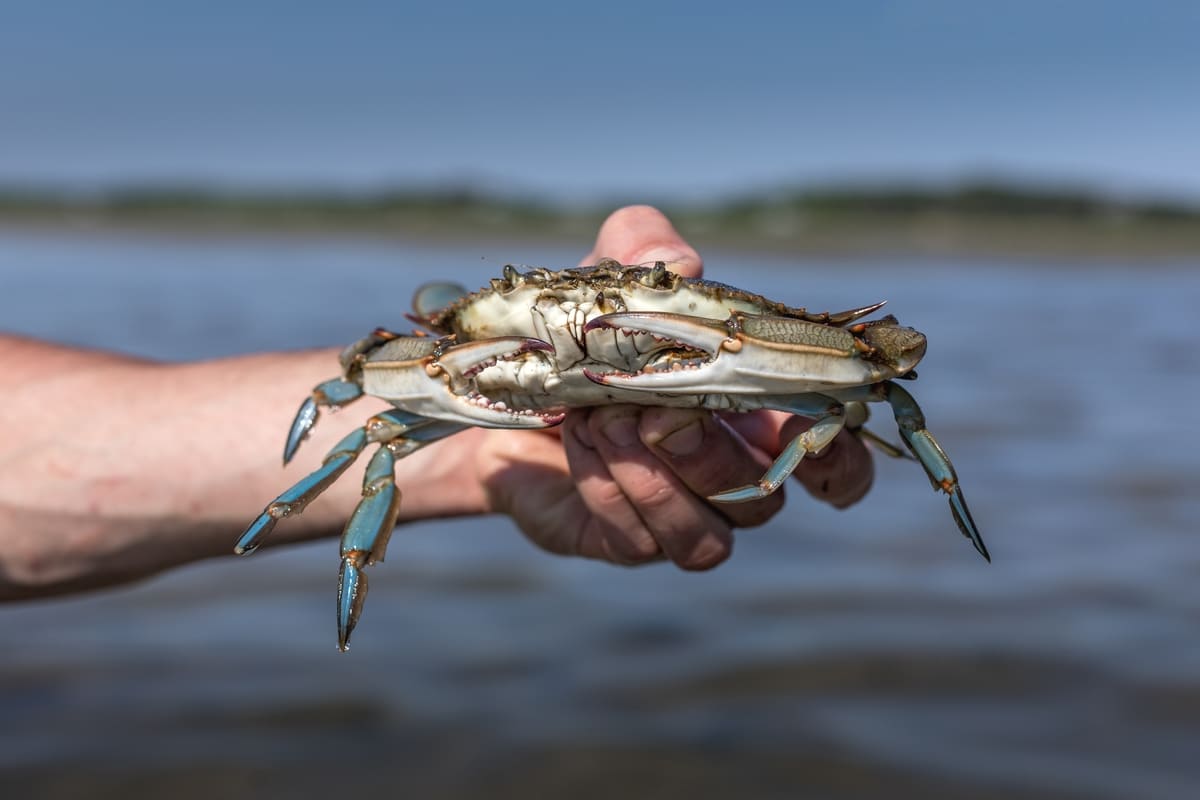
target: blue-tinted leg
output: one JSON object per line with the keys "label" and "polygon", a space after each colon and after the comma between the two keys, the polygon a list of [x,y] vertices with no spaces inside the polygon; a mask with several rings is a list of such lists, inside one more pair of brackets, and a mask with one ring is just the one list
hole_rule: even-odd
{"label": "blue-tinted leg", "polygon": [[403,412],[386,412],[378,416],[406,431],[380,446],[365,470],[361,500],[346,525],[341,540],[341,562],[337,602],[338,648],[342,651],[348,650],[349,638],[361,614],[368,587],[365,567],[382,560],[400,508],[400,493],[394,482],[395,461],[431,443],[463,430],[467,425],[425,419],[410,427],[406,421],[414,416]]}
{"label": "blue-tinted leg", "polygon": [[417,437],[416,430],[428,427],[434,435],[448,424],[399,410],[393,409],[374,416],[362,427],[349,434],[329,451],[320,467],[271,502],[260,516],[256,518],[238,540],[234,551],[240,555],[253,552],[272,529],[277,521],[283,517],[300,513],[305,506],[336,481],[362,451],[368,442],[387,442],[405,435]]}
{"label": "blue-tinted leg", "polygon": [[248,554],[256,550],[278,521],[286,516],[300,513],[306,505],[332,484],[355,460],[368,442],[365,428],[359,428],[348,435],[330,450],[320,467],[274,499],[237,540],[234,551],[239,554]]}
{"label": "blue-tinted leg", "polygon": [[285,466],[292,459],[301,443],[307,436],[319,417],[319,411],[321,407],[337,408],[358,399],[363,393],[361,387],[356,383],[339,378],[326,381],[315,387],[311,395],[303,401],[294,418],[287,437],[283,454],[283,462]]}
{"label": "blue-tinted leg", "polygon": [[348,648],[348,640],[361,612],[368,586],[363,567],[382,560],[399,511],[400,494],[394,482],[395,455],[386,443],[379,448],[366,469],[363,485],[363,497],[345,526],[341,543],[341,563],[337,604],[338,648],[344,652]]}
{"label": "blue-tinted leg", "polygon": [[885,382],[882,386],[885,398],[892,408],[903,439],[927,473],[934,488],[947,494],[951,511],[962,534],[971,541],[979,553],[990,562],[990,556],[967,506],[952,464],[933,436],[928,432],[923,414],[913,397],[904,389],[892,382]]}
{"label": "blue-tinted leg", "polygon": [[[894,444],[890,442],[864,427],[870,416],[869,406],[864,401],[849,401],[845,403],[846,423],[846,430],[852,434],[861,441],[890,457],[908,460],[916,460],[902,445]],[[875,400],[879,400],[883,397],[876,397]]]}
{"label": "blue-tinted leg", "polygon": [[765,497],[776,491],[786,478],[794,472],[806,454],[817,452],[827,446],[845,425],[842,403],[820,395],[810,394],[787,398],[780,398],[769,407],[812,417],[816,420],[811,428],[791,440],[757,483],[725,491],[709,497],[710,502],[745,502]]}

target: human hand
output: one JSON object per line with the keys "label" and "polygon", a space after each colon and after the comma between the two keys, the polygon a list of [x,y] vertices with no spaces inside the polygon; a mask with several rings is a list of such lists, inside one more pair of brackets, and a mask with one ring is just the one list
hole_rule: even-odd
{"label": "human hand", "polygon": [[[716,566],[732,554],[733,528],[763,524],[783,507],[783,490],[762,499],[742,504],[712,504],[705,499],[718,491],[755,482],[786,443],[811,425],[810,420],[772,412],[718,416],[711,411],[620,405],[570,411],[562,426],[549,432],[480,431],[474,464],[490,510],[509,514],[534,543],[551,552],[595,558],[626,565],[667,558],[683,569],[700,570]],[[661,212],[647,206],[618,209],[603,223],[593,250],[581,263],[592,264],[607,256],[629,265],[664,260],[672,270],[694,278],[702,274],[702,259],[678,234]],[[822,453],[806,458],[794,474],[812,495],[842,509],[865,496],[874,475],[871,457],[859,440],[843,431]]]}

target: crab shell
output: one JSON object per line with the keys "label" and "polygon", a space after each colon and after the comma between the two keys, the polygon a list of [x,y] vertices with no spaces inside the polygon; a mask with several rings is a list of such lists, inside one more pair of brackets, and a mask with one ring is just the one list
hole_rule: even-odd
{"label": "crab shell", "polygon": [[[354,358],[348,372],[359,366],[363,391],[407,410],[433,418],[491,427],[536,427],[558,421],[562,409],[622,403],[745,411],[763,407],[763,398],[875,384],[910,372],[925,352],[925,336],[889,318],[852,326],[853,321],[880,308],[882,303],[837,314],[812,314],[721,283],[678,276],[659,264],[649,268],[604,262],[594,267],[555,271],[539,269],[522,274],[511,268],[488,288],[469,294],[454,285],[436,284],[417,292],[415,320],[444,336],[439,341],[401,336]],[[461,295],[447,306],[429,312],[425,304],[456,293]],[[443,379],[440,392],[430,385],[431,376]]]}

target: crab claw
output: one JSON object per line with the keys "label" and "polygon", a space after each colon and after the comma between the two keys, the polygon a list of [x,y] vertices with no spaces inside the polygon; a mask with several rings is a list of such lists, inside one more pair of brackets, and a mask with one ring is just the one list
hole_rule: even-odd
{"label": "crab claw", "polygon": [[[892,372],[860,357],[861,345],[853,334],[843,329],[792,317],[746,315],[737,312],[726,322],[672,313],[634,312],[603,315],[590,321],[584,331],[611,329],[630,335],[645,334],[664,340],[664,346],[653,352],[641,372],[585,372],[586,377],[600,384],[665,393],[772,394],[784,395],[819,391],[833,387],[869,384],[892,376]],[[680,356],[679,351],[704,351],[708,358]]]}
{"label": "crab claw", "polygon": [[558,424],[564,417],[563,412],[512,408],[504,403],[484,396],[476,387],[476,376],[502,362],[514,361],[528,353],[553,352],[553,346],[540,339],[517,336],[507,336],[455,344],[449,339],[426,345],[407,343],[394,346],[390,343],[371,355],[363,365],[363,387],[365,392],[421,416],[468,425],[498,428],[544,428]]}
{"label": "crab claw", "polygon": [[642,331],[663,339],[671,339],[682,342],[686,341],[710,351],[715,351],[729,336],[728,326],[723,322],[709,318],[664,312],[616,312],[595,317],[586,323],[583,329],[585,334],[600,330]]}
{"label": "crab claw", "polygon": [[548,343],[540,339],[520,336],[506,336],[468,342],[454,345],[448,348],[436,359],[435,364],[449,371],[453,377],[460,378],[469,377],[494,364],[499,360],[530,352],[553,352],[554,348]]}

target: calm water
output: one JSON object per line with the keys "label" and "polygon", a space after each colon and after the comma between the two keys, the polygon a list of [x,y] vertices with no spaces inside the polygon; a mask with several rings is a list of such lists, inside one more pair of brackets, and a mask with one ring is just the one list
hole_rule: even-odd
{"label": "calm water", "polygon": [[[190,567],[134,588],[63,601],[0,608],[0,786],[30,796],[242,796],[352,788],[427,797],[632,796],[975,796],[1186,797],[1200,784],[1200,437],[1195,410],[1200,391],[1200,272],[1193,264],[1146,271],[1131,265],[786,261],[708,252],[709,275],[813,308],[843,308],[887,297],[892,311],[930,336],[931,347],[914,390],[956,465],[996,562],[987,567],[957,533],[946,507],[915,465],[886,461],[867,500],[837,513],[792,492],[788,508],[769,527],[741,534],[734,559],[711,574],[684,574],[665,566],[631,570],[545,556],[500,518],[410,526],[396,532],[386,564],[372,572],[372,599],[350,656],[334,653],[332,604],[337,558],[333,542]],[[459,275],[467,285],[481,285],[506,262],[573,265],[577,251],[480,243],[439,247],[323,240],[66,235],[0,232],[0,328],[173,360],[347,342],[379,323],[401,329],[412,287],[432,276]]]}

